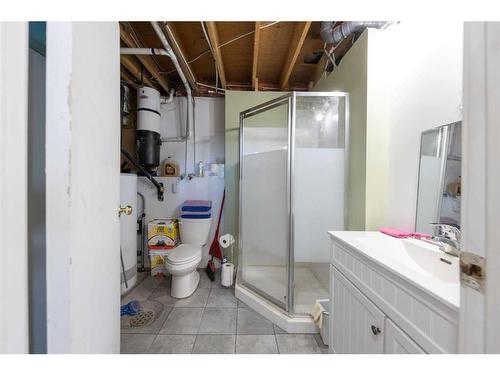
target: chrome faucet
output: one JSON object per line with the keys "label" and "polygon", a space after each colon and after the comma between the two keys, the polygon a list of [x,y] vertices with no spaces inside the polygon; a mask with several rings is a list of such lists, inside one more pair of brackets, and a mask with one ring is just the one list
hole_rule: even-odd
{"label": "chrome faucet", "polygon": [[435,244],[439,246],[440,250],[450,255],[458,257],[460,254],[461,249],[460,248],[461,234],[460,229],[453,225],[441,223],[430,223],[431,227],[432,226],[438,227],[438,236],[433,236],[428,241]]}

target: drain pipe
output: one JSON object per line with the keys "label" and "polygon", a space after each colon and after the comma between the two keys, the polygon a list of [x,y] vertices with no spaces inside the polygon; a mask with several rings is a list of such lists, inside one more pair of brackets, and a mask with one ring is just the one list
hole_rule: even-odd
{"label": "drain pipe", "polygon": [[161,97],[160,105],[161,104],[165,104],[172,103],[174,98],[175,93],[175,89],[170,89],[168,93],[168,98],[166,97]]}
{"label": "drain pipe", "polygon": [[320,34],[323,40],[327,43],[337,44],[338,43],[346,38],[351,34],[366,28],[374,28],[379,29],[385,26],[388,23],[385,21],[351,21],[345,22],[340,25],[335,27],[335,22],[330,21],[328,22],[322,22],[321,25]]}

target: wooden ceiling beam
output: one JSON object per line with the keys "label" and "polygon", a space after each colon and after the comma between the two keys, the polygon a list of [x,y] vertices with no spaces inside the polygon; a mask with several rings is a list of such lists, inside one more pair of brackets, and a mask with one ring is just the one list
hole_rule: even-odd
{"label": "wooden ceiling beam", "polygon": [[178,59],[179,64],[186,78],[189,83],[192,90],[198,91],[195,72],[193,72],[187,61],[186,56],[185,50],[181,43],[181,40],[172,22],[168,22],[163,29],[169,42],[172,49]]}
{"label": "wooden ceiling beam", "polygon": [[298,57],[312,22],[309,21],[305,22],[298,22],[295,28],[294,35],[290,44],[289,52],[282,71],[280,81],[280,88],[285,89],[288,85],[289,80]]}
{"label": "wooden ceiling beam", "polygon": [[120,73],[121,80],[126,82],[131,85],[134,85],[135,87],[135,81],[134,83],[135,78],[125,67],[121,66]]}
{"label": "wooden ceiling beam", "polygon": [[255,24],[254,40],[253,47],[253,53],[252,76],[252,89],[256,91],[258,91],[258,84],[257,71],[259,55],[260,37],[260,30],[261,22],[257,21]]}
{"label": "wooden ceiling beam", "polygon": [[219,37],[217,29],[216,23],[212,21],[213,22],[206,22],[208,35],[214,56],[215,61],[221,83],[222,88],[226,89],[226,79],[223,61],[221,51],[219,47],[220,43],[219,42]]}
{"label": "wooden ceiling beam", "polygon": [[[141,82],[141,64],[131,55],[121,55],[120,60],[121,64],[133,75],[137,81]],[[142,74],[142,81],[147,85],[153,87],[157,87],[149,78],[149,77]]]}
{"label": "wooden ceiling beam", "polygon": [[[136,55],[137,58],[141,63],[155,79],[167,94],[169,91],[169,87],[168,83],[160,72],[155,62],[151,56],[145,55]],[[124,26],[120,23],[120,37],[127,47],[132,48],[137,48],[144,47],[139,45],[133,38],[131,34],[125,30]]]}

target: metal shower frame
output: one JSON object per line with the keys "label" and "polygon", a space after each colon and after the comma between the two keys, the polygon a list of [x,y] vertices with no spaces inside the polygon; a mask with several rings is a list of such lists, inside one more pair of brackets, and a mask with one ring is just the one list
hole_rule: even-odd
{"label": "metal shower frame", "polygon": [[296,111],[296,101],[297,97],[343,97],[345,101],[344,106],[345,111],[344,162],[344,227],[346,227],[348,218],[347,211],[347,194],[349,167],[349,149],[350,127],[349,94],[345,92],[292,92],[251,108],[240,113],[239,128],[239,192],[238,237],[239,253],[243,251],[240,231],[242,222],[242,206],[243,166],[244,139],[243,128],[245,119],[258,114],[285,104],[288,104],[288,112],[287,127],[288,131],[287,150],[287,208],[289,221],[288,226],[288,246],[287,273],[288,279],[287,288],[286,303],[283,302],[238,278],[237,282],[241,285],[255,293],[263,297],[281,309],[289,315],[301,315],[293,313],[294,297],[293,289],[294,275],[294,230],[295,214],[294,195],[295,185],[293,169],[294,162],[295,146]]}

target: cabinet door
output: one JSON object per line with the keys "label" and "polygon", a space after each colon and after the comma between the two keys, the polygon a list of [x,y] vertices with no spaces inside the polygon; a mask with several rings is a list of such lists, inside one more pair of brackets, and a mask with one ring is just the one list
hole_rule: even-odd
{"label": "cabinet door", "polygon": [[330,343],[334,352],[341,354],[382,354],[384,347],[384,325],[385,315],[365,296],[332,265],[330,269],[331,275],[331,289],[333,293],[332,313],[331,317],[333,322],[332,326]]}
{"label": "cabinet door", "polygon": [[387,318],[385,322],[385,341],[384,345],[385,347],[384,352],[387,354],[425,354],[424,350],[419,346],[403,331],[393,322]]}

